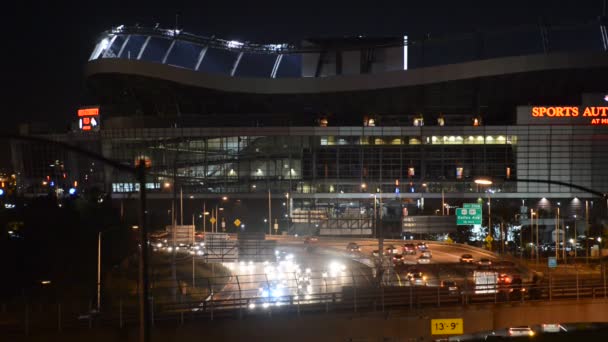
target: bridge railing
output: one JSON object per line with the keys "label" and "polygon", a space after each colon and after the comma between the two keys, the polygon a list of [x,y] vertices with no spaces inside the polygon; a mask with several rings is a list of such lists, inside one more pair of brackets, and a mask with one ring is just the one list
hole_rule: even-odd
{"label": "bridge railing", "polygon": [[[367,278],[344,274],[342,278],[343,284],[335,287],[325,287],[323,283],[327,278],[311,276],[314,290],[307,292],[297,285],[288,284],[276,295],[262,293],[255,282],[237,284],[236,277],[221,290],[201,299],[183,296],[173,302],[168,298],[150,298],[152,324],[181,324],[187,320],[244,319],[255,317],[271,317],[275,315],[309,315],[321,313],[344,313],[357,314],[369,312],[380,312],[418,310],[433,308],[456,308],[468,305],[490,305],[506,303],[515,303],[590,300],[608,300],[608,289],[605,278],[569,279],[535,283],[489,285],[482,288],[463,284],[456,286],[430,286],[407,281],[400,286],[387,286]],[[16,301],[0,303],[0,332],[29,335],[32,331],[76,329],[98,327],[118,327],[133,326],[137,324],[137,304],[130,298],[126,297],[112,303],[104,303],[99,313],[94,308],[93,301],[82,298],[73,298],[36,300],[23,297]],[[252,291],[244,291],[243,286],[247,286]],[[254,275],[259,278],[268,275]]]}

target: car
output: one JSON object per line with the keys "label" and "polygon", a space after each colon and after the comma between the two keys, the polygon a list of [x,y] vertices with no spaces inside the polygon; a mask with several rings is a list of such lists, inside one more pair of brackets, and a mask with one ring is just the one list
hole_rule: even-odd
{"label": "car", "polygon": [[418,244],[417,242],[416,248],[421,251],[423,251],[427,249],[429,247],[423,242],[419,242]]}
{"label": "car", "polygon": [[423,251],[421,255],[422,256],[429,257],[427,258],[432,258],[432,254],[430,250],[426,249],[428,250]]}
{"label": "car", "polygon": [[318,238],[317,237],[309,236],[311,237],[306,237],[304,241],[305,244],[312,244],[318,242]]}
{"label": "car", "polygon": [[408,243],[403,245],[403,254],[410,255],[415,255],[416,253],[416,247],[415,245],[411,243]]}
{"label": "car", "polygon": [[392,257],[392,261],[395,266],[399,265],[403,265],[404,261],[404,256],[401,254],[394,254]]}
{"label": "car", "polygon": [[445,281],[441,281],[441,285],[439,285],[443,288],[447,288],[450,294],[456,294],[459,292],[459,288],[456,282],[455,281],[447,280],[443,280]]}
{"label": "car", "polygon": [[507,332],[509,336],[528,336],[530,337],[535,335],[535,332],[528,326],[521,326],[517,327],[513,327],[509,328]]}
{"label": "car", "polygon": [[386,253],[389,254],[397,254],[399,252],[397,248],[393,245],[391,244],[386,247]]}
{"label": "car", "polygon": [[565,327],[558,323],[551,323],[547,324],[541,324],[541,329],[543,333],[557,333],[563,331],[567,331],[567,329]]}
{"label": "car", "polygon": [[460,258],[460,263],[473,263],[474,261],[473,256],[470,254],[462,254]]}
{"label": "car", "polygon": [[490,259],[486,258],[482,258],[476,263],[480,266],[490,266],[492,265],[492,261]]}
{"label": "car", "polygon": [[427,277],[421,272],[414,272],[416,273],[412,273],[408,274],[408,279],[411,285],[416,286],[426,286],[428,285],[427,281]]}
{"label": "car", "polygon": [[357,243],[353,242],[350,242],[347,246],[346,248],[348,252],[360,252],[360,247]]}
{"label": "car", "polygon": [[422,255],[417,259],[417,263],[420,264],[429,264],[431,262],[431,258],[427,256]]}

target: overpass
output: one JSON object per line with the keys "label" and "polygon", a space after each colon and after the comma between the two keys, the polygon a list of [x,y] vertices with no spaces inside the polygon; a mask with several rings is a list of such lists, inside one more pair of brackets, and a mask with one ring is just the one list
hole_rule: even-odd
{"label": "overpass", "polygon": [[[436,318],[462,318],[464,323],[464,333],[493,330],[521,325],[533,325],[545,323],[592,322],[608,322],[608,298],[575,301],[565,300],[546,302],[535,302],[492,304],[477,304],[447,308],[442,307],[367,311],[363,312],[333,312],[318,314],[301,313],[273,314],[264,314],[232,319],[197,319],[189,316],[168,318],[156,322],[151,334],[154,341],[179,341],[183,342],[207,340],[214,341],[237,340],[283,341],[287,339],[297,341],[377,341],[381,339],[385,341],[399,341],[413,339],[420,341],[429,341],[434,338],[430,333],[430,320]],[[99,321],[92,324],[89,329],[84,322],[80,327],[58,331],[54,329],[31,331],[27,337],[23,331],[14,331],[3,334],[12,341],[44,340],[49,341],[130,341],[135,340],[137,333],[136,322],[126,322],[121,329],[116,321]]]}

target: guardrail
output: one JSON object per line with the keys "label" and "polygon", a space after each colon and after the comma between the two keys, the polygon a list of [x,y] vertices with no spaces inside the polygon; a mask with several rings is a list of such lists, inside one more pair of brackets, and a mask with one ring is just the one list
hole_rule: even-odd
{"label": "guardrail", "polygon": [[[550,282],[545,284],[497,285],[478,289],[466,280],[451,288],[446,286],[417,286],[407,280],[403,286],[376,285],[351,274],[345,274],[338,277],[311,278],[312,290],[306,292],[298,281],[294,280],[295,284],[288,284],[280,295],[259,295],[258,285],[263,286],[270,285],[272,281],[264,280],[247,282],[237,277],[221,291],[213,293],[206,298],[194,300],[181,295],[175,302],[164,298],[150,298],[152,323],[161,325],[165,322],[182,323],[186,320],[245,319],[253,317],[280,315],[309,315],[321,313],[352,313],[381,312],[397,310],[423,310],[427,308],[455,308],[470,305],[491,305],[505,303],[548,302],[558,300],[608,299],[608,289],[605,278],[579,279]],[[104,303],[100,313],[93,309],[92,301],[47,300],[43,303],[25,299],[23,301],[0,304],[0,331],[15,334],[28,334],[35,330],[52,330],[61,331],[74,328],[113,327],[133,326],[137,324],[137,306],[127,298]],[[251,275],[257,279],[266,279],[268,275]],[[346,285],[334,286],[327,282],[341,282]]]}

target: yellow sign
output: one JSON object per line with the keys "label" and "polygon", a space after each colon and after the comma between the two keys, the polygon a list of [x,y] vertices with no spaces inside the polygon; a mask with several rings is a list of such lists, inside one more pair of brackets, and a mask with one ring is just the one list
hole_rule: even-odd
{"label": "yellow sign", "polygon": [[431,335],[454,335],[463,334],[463,318],[446,318],[444,319],[431,319]]}
{"label": "yellow sign", "polygon": [[213,225],[217,220],[213,217],[210,219],[210,221]]}
{"label": "yellow sign", "polygon": [[492,236],[488,235],[485,239],[486,242],[492,242],[493,240]]}
{"label": "yellow sign", "polygon": [[236,218],[234,222],[233,222],[235,226],[239,227],[241,225],[241,221],[237,218],[237,220]]}

